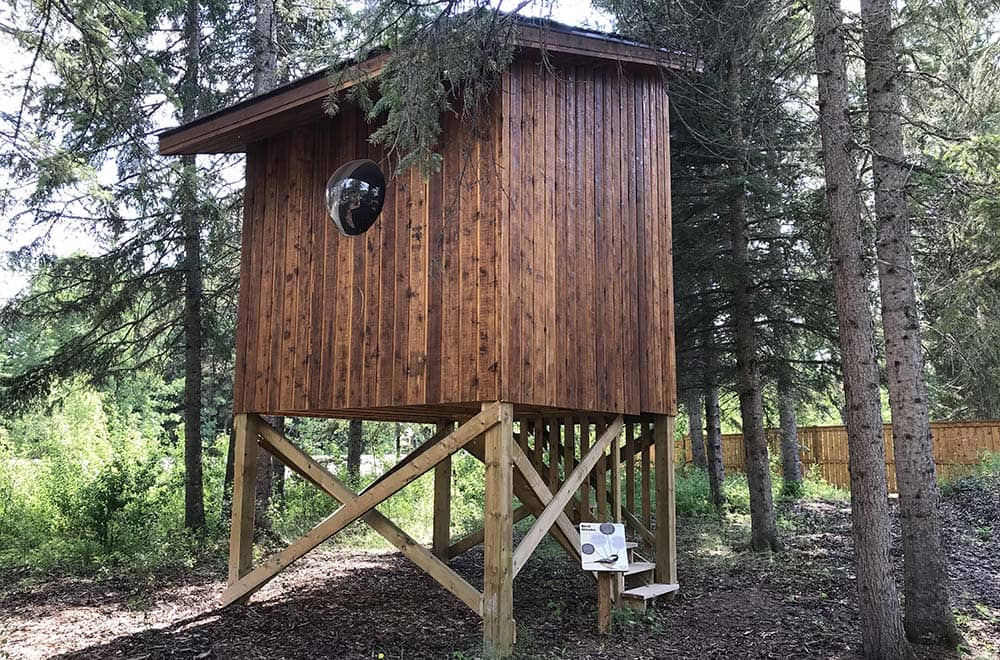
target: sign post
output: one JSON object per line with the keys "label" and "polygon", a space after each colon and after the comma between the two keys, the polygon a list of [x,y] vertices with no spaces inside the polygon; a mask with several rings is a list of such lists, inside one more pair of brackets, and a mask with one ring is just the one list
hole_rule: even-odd
{"label": "sign post", "polygon": [[628,559],[624,524],[605,523],[580,523],[581,560],[582,568],[596,573],[598,590],[598,632],[603,635],[610,634],[614,587],[619,578],[619,574],[628,570]]}

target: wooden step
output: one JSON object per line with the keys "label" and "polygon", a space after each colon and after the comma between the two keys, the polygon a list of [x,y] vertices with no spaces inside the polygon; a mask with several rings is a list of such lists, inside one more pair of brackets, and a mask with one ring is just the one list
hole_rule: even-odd
{"label": "wooden step", "polygon": [[679,584],[665,584],[656,583],[632,588],[621,592],[622,598],[630,600],[647,601],[669,593],[676,592],[679,588]]}
{"label": "wooden step", "polygon": [[651,571],[655,569],[655,564],[651,562],[639,561],[634,561],[629,564],[627,569],[624,573],[625,576],[629,576]]}
{"label": "wooden step", "polygon": [[634,549],[639,546],[637,542],[629,541],[628,541],[625,543],[626,549],[632,550],[630,549]]}

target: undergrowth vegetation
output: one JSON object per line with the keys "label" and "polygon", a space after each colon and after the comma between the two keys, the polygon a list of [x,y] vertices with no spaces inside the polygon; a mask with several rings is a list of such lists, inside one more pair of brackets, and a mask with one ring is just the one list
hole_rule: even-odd
{"label": "undergrowth vegetation", "polygon": [[[36,571],[57,570],[84,573],[117,567],[140,571],[186,566],[205,560],[223,562],[228,528],[222,495],[229,435],[221,423],[204,442],[204,473],[208,530],[198,537],[183,530],[183,423],[170,401],[179,385],[146,375],[126,385],[102,391],[77,383],[67,383],[45,403],[0,425],[0,568],[26,568]],[[299,536],[336,508],[335,501],[291,473],[286,474],[283,497],[275,497],[270,512],[274,542]],[[407,452],[433,432],[429,426],[376,424],[365,425],[365,453],[368,463],[351,485],[361,490],[398,459],[398,451]],[[452,535],[455,539],[480,527],[484,505],[483,466],[464,451],[453,457]],[[378,509],[420,541],[429,541],[432,527],[433,475],[428,473],[382,504]],[[296,420],[288,432],[297,443],[345,480],[346,424],[330,420]],[[716,516],[710,501],[707,472],[685,464],[677,469],[676,498],[677,514],[691,518]],[[848,502],[849,494],[822,481],[817,472],[809,472],[793,497],[777,472],[771,475],[774,498]],[[958,473],[942,486],[945,491],[1000,484],[1000,454],[991,454],[977,467]],[[749,513],[749,498],[745,476],[730,472],[724,481],[725,514],[739,519]],[[336,544],[380,550],[391,547],[369,527],[360,521],[336,537]]]}

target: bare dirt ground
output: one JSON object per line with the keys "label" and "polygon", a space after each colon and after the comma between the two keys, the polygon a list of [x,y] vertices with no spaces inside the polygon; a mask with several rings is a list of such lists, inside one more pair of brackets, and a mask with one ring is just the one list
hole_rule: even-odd
{"label": "bare dirt ground", "polygon": [[[400,555],[334,549],[304,559],[257,594],[248,606],[215,610],[225,575],[220,568],[200,568],[180,574],[95,579],[0,574],[0,658],[333,658],[356,659],[437,658],[477,658],[482,632],[477,618]],[[518,654],[520,658],[857,658],[860,645],[849,532],[849,512],[843,503],[808,502],[782,506],[781,527],[787,548],[773,556],[755,556],[738,549],[746,531],[735,521],[723,528],[713,522],[680,519],[679,530],[681,594],[671,603],[662,603],[647,615],[617,616],[615,634],[605,639],[595,634],[595,584],[553,546],[538,553],[515,581]],[[1000,658],[1000,491],[959,488],[947,497],[945,508],[955,607],[968,644],[960,653],[918,646],[920,659]],[[452,564],[474,584],[481,583],[482,556],[475,550]]]}

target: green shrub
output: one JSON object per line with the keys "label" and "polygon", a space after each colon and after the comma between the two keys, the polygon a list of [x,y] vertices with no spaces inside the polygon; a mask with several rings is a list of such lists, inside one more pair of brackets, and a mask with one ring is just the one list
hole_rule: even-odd
{"label": "green shrub", "polygon": [[1000,485],[1000,452],[983,452],[978,463],[951,472],[947,477],[939,479],[939,485],[943,493],[947,494],[969,488],[993,488]]}
{"label": "green shrub", "polygon": [[[691,516],[706,516],[715,515],[715,509],[711,503],[708,472],[690,464],[678,466],[676,471],[675,494],[677,514]],[[798,488],[796,499],[844,501],[850,498],[848,493],[823,481],[815,465],[807,473]],[[744,474],[731,472],[726,475],[722,488],[726,501],[725,512],[741,514],[749,513],[750,507],[748,485]],[[776,501],[785,494],[786,486],[780,475],[772,473],[772,493]]]}

